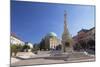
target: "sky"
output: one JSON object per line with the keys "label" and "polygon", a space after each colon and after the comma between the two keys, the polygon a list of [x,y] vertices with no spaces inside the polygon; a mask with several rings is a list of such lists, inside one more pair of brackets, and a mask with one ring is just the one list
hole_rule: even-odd
{"label": "sky", "polygon": [[11,1],[11,32],[16,34],[19,37],[25,42],[30,42],[34,44],[35,43],[39,43],[44,36],[50,32],[53,32],[57,34],[57,37],[61,39],[62,34],[64,30],[64,10],[66,10],[67,16],[66,21],[67,19],[67,24],[70,35],[73,36],[77,35],[77,32],[82,29],[89,29],[95,26],[95,6],[91,5],[93,6],[87,5],[80,5],[64,4],[60,4],[48,3],[32,2],[15,1]]}

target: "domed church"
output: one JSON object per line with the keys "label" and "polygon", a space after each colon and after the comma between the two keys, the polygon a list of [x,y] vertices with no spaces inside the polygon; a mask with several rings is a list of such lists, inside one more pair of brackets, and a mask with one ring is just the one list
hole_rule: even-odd
{"label": "domed church", "polygon": [[60,43],[60,41],[57,37],[56,33],[52,32],[48,33],[45,37],[45,45],[48,45],[50,49],[56,49],[56,45],[57,47]]}

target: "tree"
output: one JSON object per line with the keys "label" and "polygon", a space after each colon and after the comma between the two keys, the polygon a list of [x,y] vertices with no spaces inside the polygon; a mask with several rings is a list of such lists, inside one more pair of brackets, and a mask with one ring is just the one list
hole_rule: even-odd
{"label": "tree", "polygon": [[37,54],[39,49],[40,49],[40,44],[35,43],[33,46],[32,53],[33,51],[36,55]]}
{"label": "tree", "polygon": [[35,43],[33,46],[34,48],[34,50],[39,50],[40,48],[40,44]]}
{"label": "tree", "polygon": [[13,52],[15,57],[18,52],[18,46],[14,44],[15,45],[11,45],[11,56],[12,56]]}
{"label": "tree", "polygon": [[95,50],[95,40],[89,40],[88,43],[88,49],[93,48],[91,49]]}
{"label": "tree", "polygon": [[83,41],[79,41],[80,46],[81,44],[82,49],[86,50],[87,49],[87,45],[85,41],[81,40]]}
{"label": "tree", "polygon": [[43,38],[40,43],[40,50],[45,49],[45,40]]}
{"label": "tree", "polygon": [[28,49],[30,49],[30,46],[28,45],[24,45],[23,47],[23,51],[24,49],[27,53]]}
{"label": "tree", "polygon": [[77,43],[73,46],[74,50],[80,51],[82,48],[82,46],[78,43]]}
{"label": "tree", "polygon": [[61,50],[62,46],[60,43],[57,47],[56,45],[56,50]]}
{"label": "tree", "polygon": [[18,50],[19,52],[23,51],[23,47],[20,43],[18,46],[17,44]]}

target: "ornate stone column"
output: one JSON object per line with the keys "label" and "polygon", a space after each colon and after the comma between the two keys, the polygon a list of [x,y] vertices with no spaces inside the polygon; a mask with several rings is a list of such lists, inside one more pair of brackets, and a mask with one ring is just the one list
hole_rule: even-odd
{"label": "ornate stone column", "polygon": [[62,51],[65,52],[71,52],[72,50],[72,39],[70,35],[68,30],[66,18],[67,16],[66,12],[65,10],[64,17],[64,31],[62,35]]}

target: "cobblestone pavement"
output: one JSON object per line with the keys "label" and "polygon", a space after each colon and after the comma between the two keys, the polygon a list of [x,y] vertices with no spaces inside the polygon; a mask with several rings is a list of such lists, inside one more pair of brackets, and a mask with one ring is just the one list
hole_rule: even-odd
{"label": "cobblestone pavement", "polygon": [[43,57],[39,57],[35,58],[37,57],[33,58],[35,57],[27,59],[22,59],[19,61],[11,64],[11,66],[17,66],[30,65],[36,65],[47,64],[51,64],[64,63],[68,63],[79,62],[83,62],[87,61],[85,62],[90,61],[95,61],[95,57],[93,56],[86,55],[82,53],[72,53],[74,54],[69,54],[69,56],[63,55],[65,56],[51,56]]}

